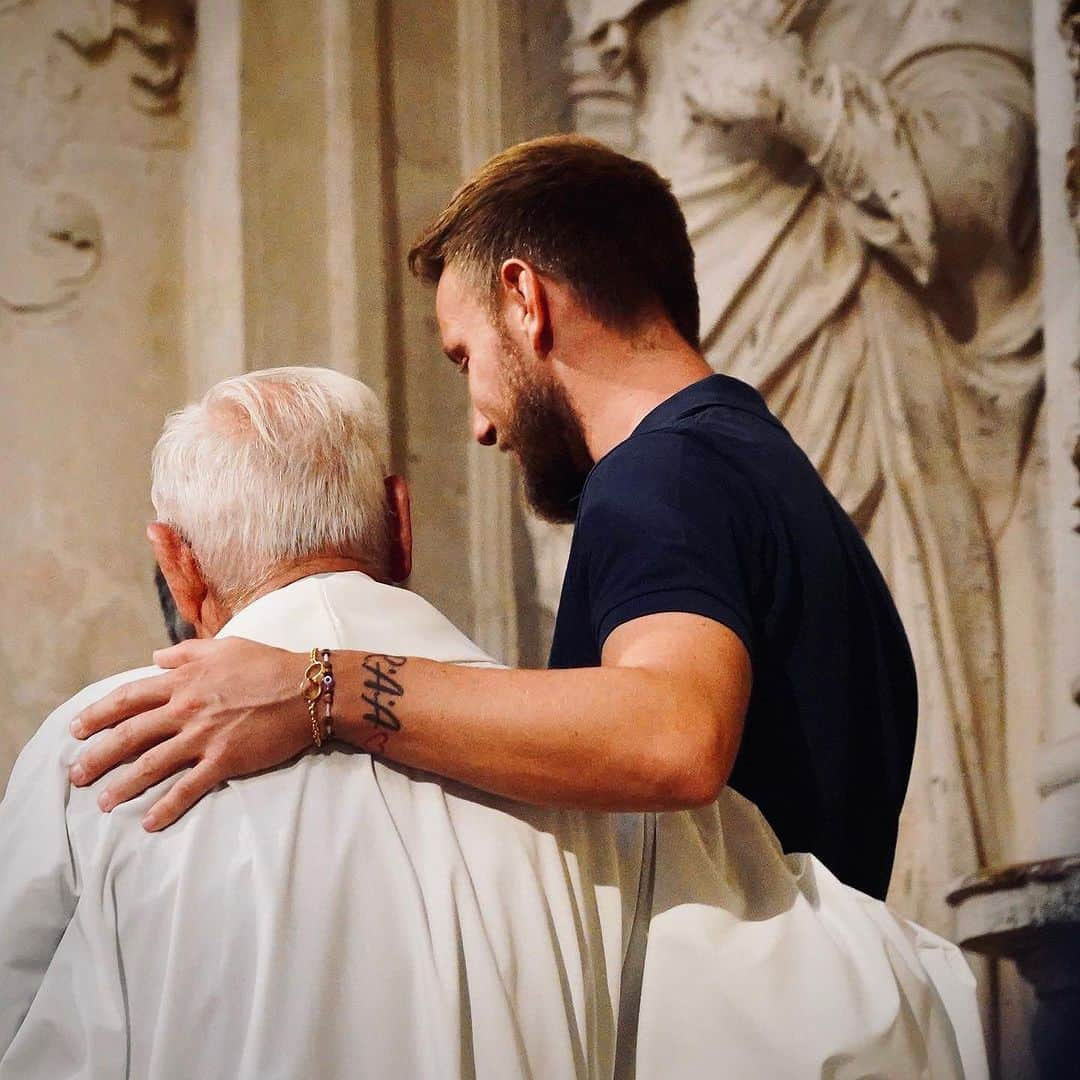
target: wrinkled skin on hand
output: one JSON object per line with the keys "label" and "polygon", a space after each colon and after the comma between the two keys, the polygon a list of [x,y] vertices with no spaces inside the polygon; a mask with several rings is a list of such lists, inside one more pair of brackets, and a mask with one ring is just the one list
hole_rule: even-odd
{"label": "wrinkled skin on hand", "polygon": [[105,812],[137,796],[172,775],[188,769],[143,817],[143,826],[151,831],[167,827],[222,781],[269,769],[297,756],[311,745],[310,725],[298,690],[305,665],[305,657],[241,638],[187,641],[154,654],[155,663],[168,670],[163,674],[125,684],[82,712],[72,723],[72,733],[79,739],[110,729],[80,756],[71,771],[72,783],[83,787],[128,761],[99,796],[98,803]]}

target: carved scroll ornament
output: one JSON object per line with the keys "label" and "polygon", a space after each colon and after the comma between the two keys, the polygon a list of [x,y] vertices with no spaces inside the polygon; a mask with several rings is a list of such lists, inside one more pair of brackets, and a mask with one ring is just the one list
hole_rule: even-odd
{"label": "carved scroll ornament", "polygon": [[31,257],[5,273],[0,270],[0,306],[12,314],[38,314],[57,310],[72,301],[97,270],[102,256],[103,238],[100,218],[88,202],[76,194],[48,193],[36,199],[36,207],[29,213],[23,248]]}
{"label": "carved scroll ornament", "polygon": [[[177,110],[184,78],[192,59],[195,37],[195,0],[73,0],[52,9],[60,24],[45,28],[41,55],[29,63],[9,85],[0,106],[5,119],[0,136],[0,228],[7,241],[0,255],[0,330],[16,316],[36,316],[59,311],[73,301],[96,273],[104,254],[104,227],[98,213],[84,196],[65,190],[53,180],[59,170],[60,152],[81,126],[77,106],[89,69],[112,59],[122,41],[134,45],[135,67],[131,74],[131,106],[146,114],[159,115]],[[40,18],[39,12],[25,13],[36,0],[0,0],[0,15],[16,20]],[[48,38],[65,43],[48,49]]]}
{"label": "carved scroll ornament", "polygon": [[108,55],[122,39],[128,41],[138,50],[140,64],[132,74],[133,104],[143,111],[154,113],[172,111],[178,106],[181,87],[193,56],[196,24],[194,0],[91,0],[73,5],[55,34],[86,59],[96,61]]}

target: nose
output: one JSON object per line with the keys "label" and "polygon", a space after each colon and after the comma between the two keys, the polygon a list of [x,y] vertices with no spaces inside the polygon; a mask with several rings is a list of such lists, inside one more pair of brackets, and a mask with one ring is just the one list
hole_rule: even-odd
{"label": "nose", "polygon": [[481,413],[474,409],[473,414],[473,435],[478,443],[485,446],[495,445],[497,436],[494,425]]}
{"label": "nose", "polygon": [[629,33],[624,25],[617,22],[608,24],[593,36],[591,43],[594,47],[598,47],[600,64],[609,78],[617,78],[627,66],[630,44]]}

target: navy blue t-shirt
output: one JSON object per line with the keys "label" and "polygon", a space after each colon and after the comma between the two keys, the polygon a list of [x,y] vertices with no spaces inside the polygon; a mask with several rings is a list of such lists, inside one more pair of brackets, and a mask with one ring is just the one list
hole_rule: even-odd
{"label": "navy blue t-shirt", "polygon": [[688,612],[712,618],[738,634],[752,659],[753,684],[744,733],[729,784],[759,806],[787,851],[811,851],[844,881],[873,896],[884,897],[894,857],[898,817],[909,777],[917,714],[915,673],[908,642],[885,582],[857,529],[824,485],[812,465],[752,387],[721,374],[686,387],[653,410],[630,436],[595,464],[582,493],[549,663],[556,668],[597,666],[607,634],[628,620],[661,612]]}

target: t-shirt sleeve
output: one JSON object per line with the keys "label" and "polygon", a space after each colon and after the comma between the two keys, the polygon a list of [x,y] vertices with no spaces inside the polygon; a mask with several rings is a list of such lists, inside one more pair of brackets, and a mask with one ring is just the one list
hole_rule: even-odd
{"label": "t-shirt sleeve", "polygon": [[683,612],[701,615],[721,623],[738,635],[753,658],[753,619],[751,610],[753,555],[761,529],[755,502],[749,494],[746,481],[708,442],[683,431],[667,430],[638,434],[619,446],[598,464],[583,494],[574,540],[586,559],[591,627],[599,651],[615,627],[641,616],[665,612]]}

